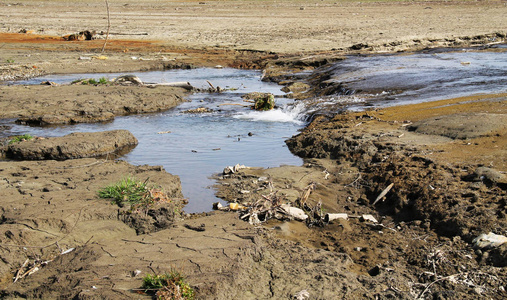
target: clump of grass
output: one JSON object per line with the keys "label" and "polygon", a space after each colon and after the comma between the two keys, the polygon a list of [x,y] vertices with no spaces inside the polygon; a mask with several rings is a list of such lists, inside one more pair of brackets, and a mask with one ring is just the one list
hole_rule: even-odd
{"label": "clump of grass", "polygon": [[144,182],[140,181],[133,177],[126,177],[118,182],[105,187],[99,190],[98,194],[100,198],[112,199],[112,202],[122,207],[129,205],[128,213],[147,213],[156,203],[168,203],[172,202],[168,195],[159,188],[149,187],[147,183],[148,179]]}
{"label": "clump of grass", "polygon": [[171,272],[160,275],[156,275],[148,274],[143,278],[142,288],[149,292],[155,292],[156,299],[178,299],[191,300],[195,298],[195,291],[189,284],[185,282],[185,279],[182,274],[175,270],[171,270]]}
{"label": "clump of grass", "polygon": [[25,135],[16,136],[10,139],[9,143],[7,144],[12,144],[23,141],[30,140],[34,138],[32,135],[28,134],[23,134]]}
{"label": "clump of grass", "polygon": [[15,62],[14,59],[7,59],[6,62],[9,63],[14,63]]}
{"label": "clump of grass", "polygon": [[101,77],[98,82],[99,84],[103,84],[104,85],[108,83],[108,81],[105,77]]}
{"label": "clump of grass", "polygon": [[99,190],[99,197],[104,198],[108,198],[112,199],[113,203],[117,204],[118,206],[122,207],[126,204],[134,205],[143,203],[147,201],[150,196],[150,192],[147,186],[147,181],[142,182],[137,180],[133,177],[127,177],[114,184],[105,187]]}

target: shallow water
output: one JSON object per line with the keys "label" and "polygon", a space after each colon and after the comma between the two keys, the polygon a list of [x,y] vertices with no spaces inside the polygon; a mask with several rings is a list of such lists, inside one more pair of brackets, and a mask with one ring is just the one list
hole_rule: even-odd
{"label": "shallow water", "polygon": [[[238,164],[262,167],[276,167],[284,164],[300,165],[303,160],[291,154],[283,142],[303,127],[306,115],[321,110],[334,111],[346,109],[364,109],[366,105],[378,107],[443,99],[474,94],[507,92],[507,51],[465,51],[454,52],[447,51],[427,53],[369,56],[355,56],[339,62],[324,70],[332,74],[332,81],[344,83],[351,89],[365,91],[351,95],[333,95],[319,99],[295,102],[289,99],[277,97],[278,109],[267,112],[252,111],[240,97],[245,93],[257,91],[283,95],[278,85],[260,81],[261,72],[230,69],[203,69],[163,71],[136,73],[144,82],[164,82],[187,81],[196,87],[208,88],[207,79],[215,86],[232,89],[220,94],[197,93],[188,97],[189,101],[163,113],[118,117],[113,122],[105,124],[83,124],[45,128],[16,125],[2,134],[11,135],[30,133],[37,136],[60,136],[73,132],[100,131],[118,129],[128,129],[139,139],[139,146],[121,158],[133,164],[161,165],[170,173],[180,176],[184,195],[190,200],[185,210],[189,212],[210,211],[212,202],[218,201],[210,187],[214,182],[208,177],[223,170],[226,166]],[[15,83],[20,84],[36,84],[48,80],[60,83],[67,83],[80,78],[114,78],[121,74],[76,74],[48,76]],[[214,111],[208,114],[187,114],[183,111],[206,106]],[[3,120],[10,125],[13,120]]]}
{"label": "shallow water", "polygon": [[[126,129],[133,133],[139,141],[138,146],[121,158],[135,165],[162,165],[167,172],[180,176],[184,195],[190,202],[185,208],[185,212],[199,212],[211,210],[212,203],[218,201],[210,187],[214,182],[208,177],[223,170],[226,166],[240,164],[248,166],[275,167],[285,164],[300,165],[303,160],[291,154],[283,141],[295,134],[304,124],[301,120],[300,106],[294,105],[292,99],[276,98],[278,109],[268,112],[255,112],[240,98],[244,93],[256,91],[269,92],[281,96],[280,86],[260,81],[261,72],[230,69],[194,69],[135,73],[145,82],[163,82],[188,81],[195,86],[204,88],[208,86],[206,79],[216,86],[238,89],[218,94],[198,93],[190,96],[188,100],[177,107],[162,113],[117,117],[113,122],[105,124],[85,124],[51,127],[31,127],[16,125],[5,134],[12,135],[28,133],[38,136],[60,136],[75,132],[85,132]],[[48,80],[64,83],[80,78],[116,77],[120,74],[83,74],[64,76],[50,76],[29,80],[24,84],[36,84]],[[211,113],[199,114],[188,114],[183,111],[199,107],[205,107],[215,110]],[[229,105],[223,104],[241,104],[247,106]]]}
{"label": "shallow water", "polygon": [[436,50],[424,53],[349,57],[345,60],[338,62],[325,70],[331,77],[328,81],[344,84],[354,96],[336,96],[327,97],[326,101],[350,101],[350,106],[359,109],[363,106],[370,106],[379,107],[438,100],[465,96],[474,94],[499,93],[507,92],[507,53],[505,45],[498,45],[494,51],[476,51],[472,49],[464,49],[460,51]]}

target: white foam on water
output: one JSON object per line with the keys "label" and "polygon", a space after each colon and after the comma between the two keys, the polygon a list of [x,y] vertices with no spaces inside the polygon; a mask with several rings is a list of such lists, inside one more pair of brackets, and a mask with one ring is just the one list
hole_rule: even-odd
{"label": "white foam on water", "polygon": [[305,103],[300,102],[293,104],[287,104],[280,108],[276,108],[272,110],[266,111],[257,111],[253,110],[248,112],[241,112],[233,118],[253,121],[266,122],[273,122],[292,123],[300,125],[304,124],[304,120],[306,108]]}

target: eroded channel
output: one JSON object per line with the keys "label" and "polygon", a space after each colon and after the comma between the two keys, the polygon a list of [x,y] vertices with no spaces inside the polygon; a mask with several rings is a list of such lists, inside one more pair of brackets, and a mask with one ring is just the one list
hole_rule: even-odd
{"label": "eroded channel", "polygon": [[[214,182],[209,178],[212,174],[221,172],[224,167],[237,164],[260,167],[276,167],[282,165],[300,165],[303,161],[290,153],[284,142],[305,125],[305,117],[310,113],[326,111],[334,112],[346,109],[359,109],[420,102],[477,94],[507,93],[507,54],[505,47],[499,47],[494,51],[447,51],[396,55],[356,56],[322,68],[307,76],[309,81],[321,74],[326,80],[316,84],[330,92],[305,101],[294,101],[284,97],[279,85],[260,81],[261,72],[230,69],[201,69],[148,72],[135,74],[145,82],[163,82],[186,81],[199,88],[207,88],[207,79],[216,86],[229,89],[222,93],[196,93],[188,97],[189,101],[162,113],[117,117],[113,122],[105,124],[84,124],[44,128],[15,125],[3,134],[14,135],[29,133],[38,136],[61,136],[74,132],[103,131],[117,129],[128,129],[138,138],[139,146],[121,158],[133,164],[162,165],[167,172],[180,176],[184,195],[190,200],[185,210],[189,212],[210,211],[212,202],[218,201],[210,187]],[[247,92],[269,92],[275,94],[278,108],[268,112],[255,112],[240,97]],[[60,83],[67,83],[80,78],[113,78],[121,74],[80,74],[61,76],[47,76],[16,84],[36,84],[48,80]],[[213,112],[198,114],[184,112],[199,107],[209,108]],[[13,120],[3,120],[11,126]],[[339,94],[345,90],[351,92]]]}

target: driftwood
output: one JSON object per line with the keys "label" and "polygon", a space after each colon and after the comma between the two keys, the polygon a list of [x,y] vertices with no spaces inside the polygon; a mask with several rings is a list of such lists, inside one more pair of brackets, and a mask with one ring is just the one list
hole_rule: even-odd
{"label": "driftwood", "polygon": [[386,196],[387,193],[391,190],[394,185],[394,183],[391,183],[389,186],[382,191],[373,203],[373,205],[374,205],[385,196]]}
{"label": "driftwood", "polygon": [[134,75],[129,74],[127,75],[122,75],[112,81],[112,82],[122,84],[124,83],[129,84],[140,85],[144,85],[144,84],[140,78]]}
{"label": "driftwood", "polygon": [[29,263],[29,259],[26,259],[25,261],[17,272],[13,282],[17,282],[21,277],[22,279],[22,274],[23,270],[28,263]]}
{"label": "driftwood", "polygon": [[178,87],[183,88],[187,90],[192,90],[195,88],[188,82],[173,82],[169,83],[158,83],[146,84],[146,86],[151,87],[161,86]]}
{"label": "driftwood", "polygon": [[288,220],[293,219],[285,209],[281,205],[282,200],[281,196],[276,195],[276,192],[273,192],[268,195],[262,195],[262,197],[250,205],[246,210],[242,211],[240,218],[243,220],[248,220],[249,223],[253,225],[257,225],[270,219],[274,218],[282,220],[284,219]]}

